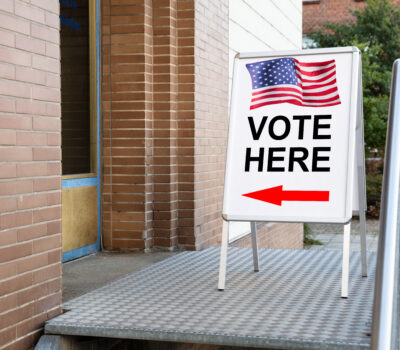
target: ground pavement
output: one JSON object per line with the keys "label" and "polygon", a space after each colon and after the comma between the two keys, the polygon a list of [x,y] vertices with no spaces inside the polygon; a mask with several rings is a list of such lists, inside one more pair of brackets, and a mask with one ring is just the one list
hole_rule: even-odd
{"label": "ground pavement", "polygon": [[[343,241],[343,224],[310,224],[310,227],[314,235],[314,239],[320,241],[324,245],[316,245],[308,246],[307,249],[315,249],[319,250],[324,249],[329,249],[338,250],[342,249]],[[367,219],[367,250],[376,251],[378,243],[379,220]],[[353,219],[351,229],[351,242],[350,249],[355,251],[360,249],[359,221]]]}

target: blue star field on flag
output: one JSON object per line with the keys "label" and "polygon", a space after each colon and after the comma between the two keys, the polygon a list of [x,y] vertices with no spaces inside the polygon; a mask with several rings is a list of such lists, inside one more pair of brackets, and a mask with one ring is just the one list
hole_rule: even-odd
{"label": "blue star field on flag", "polygon": [[246,66],[251,76],[252,80],[252,85],[253,89],[263,88],[264,87],[284,84],[293,85],[298,85],[298,81],[295,66],[295,62],[294,58],[281,58],[277,59],[269,60],[266,61],[248,64]]}

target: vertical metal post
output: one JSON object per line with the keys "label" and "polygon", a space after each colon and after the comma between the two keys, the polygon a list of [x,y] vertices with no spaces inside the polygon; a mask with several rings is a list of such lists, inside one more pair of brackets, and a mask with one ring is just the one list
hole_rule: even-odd
{"label": "vertical metal post", "polygon": [[343,298],[347,298],[348,296],[349,273],[349,269],[350,247],[350,238],[351,226],[351,222],[350,222],[344,225],[343,248],[343,250],[342,255],[343,253],[342,268],[342,274],[341,293],[341,297]]}
{"label": "vertical metal post", "polygon": [[378,251],[373,312],[371,350],[394,350],[399,348],[399,252],[400,228],[399,224],[400,168],[400,73],[400,61],[398,58],[393,65],[391,95],[390,99],[386,145],[384,175],[381,206]]}
{"label": "vertical metal post", "polygon": [[218,286],[218,290],[223,291],[225,288],[226,269],[227,259],[227,252],[229,236],[229,222],[224,220],[223,221],[222,236],[221,241],[220,262],[219,275]]}
{"label": "vertical metal post", "polygon": [[360,222],[360,234],[361,254],[362,273],[362,277],[367,277],[367,257],[366,236],[366,217],[365,210],[360,210],[359,214]]}
{"label": "vertical metal post", "polygon": [[361,57],[360,55],[359,74],[359,87],[358,106],[356,126],[356,160],[357,168],[356,170],[358,178],[358,196],[359,208],[360,230],[361,257],[362,273],[362,277],[367,277],[367,258],[366,235],[366,212],[367,208],[366,203],[366,192],[365,169],[364,133],[363,110],[362,78],[361,67]]}
{"label": "vertical metal post", "polygon": [[257,272],[259,271],[259,264],[258,251],[257,232],[256,222],[252,221],[254,222],[251,222],[251,227],[252,245],[253,255],[254,271]]}

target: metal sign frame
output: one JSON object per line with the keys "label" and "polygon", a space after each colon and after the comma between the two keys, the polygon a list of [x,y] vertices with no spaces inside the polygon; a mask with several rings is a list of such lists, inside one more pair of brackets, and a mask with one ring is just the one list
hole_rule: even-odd
{"label": "metal sign frame", "polygon": [[[345,197],[346,197],[344,216],[335,218],[329,217],[318,217],[312,216],[308,217],[290,216],[256,215],[237,215],[229,213],[229,204],[232,200],[228,191],[230,181],[233,176],[229,171],[225,170],[225,181],[223,207],[223,219],[230,221],[260,221],[283,222],[310,222],[333,223],[345,223],[351,221],[353,202],[352,204],[354,179],[355,149],[355,129],[358,109],[357,98],[357,92],[359,88],[358,81],[358,71],[360,51],[354,47],[343,47],[345,48],[323,49],[303,50],[276,52],[246,53],[241,53],[236,55],[234,63],[233,75],[229,124],[229,129],[233,129],[237,119],[232,117],[235,106],[234,98],[237,94],[238,64],[240,59],[266,58],[271,57],[306,56],[337,53],[343,53],[352,54],[352,74],[350,88],[350,106],[349,108],[350,118],[348,134],[346,138],[349,143],[349,151],[347,160]],[[233,145],[235,136],[232,132],[229,132],[226,162],[226,169],[234,162],[233,153],[230,149],[230,145]]]}
{"label": "metal sign frame", "polygon": [[[344,47],[342,48],[305,50],[299,51],[244,53],[237,54],[235,58],[231,96],[235,95],[235,78],[237,71],[238,58],[261,58],[306,55],[317,55],[333,53],[352,53],[351,101],[357,101],[350,104],[350,120],[348,133],[349,147],[349,154],[347,163],[346,199],[345,218],[336,219],[328,218],[320,218],[320,220],[310,220],[310,218],[274,217],[268,217],[268,221],[263,217],[245,215],[245,216],[230,215],[225,212],[226,204],[228,200],[228,185],[224,189],[223,221],[218,289],[222,291],[225,287],[227,252],[229,237],[229,221],[251,221],[251,228],[254,268],[255,272],[259,271],[256,222],[265,222],[269,221],[280,222],[312,222],[335,223],[344,223],[342,274],[342,297],[347,299],[348,295],[349,261],[351,222],[352,214],[358,211],[360,222],[362,276],[367,276],[366,244],[366,222],[365,218],[366,206],[365,169],[363,124],[363,109],[361,77],[361,58],[360,51],[355,47]],[[353,211],[354,181],[356,181],[358,196],[358,210]],[[231,161],[232,154],[227,150],[226,164]],[[229,180],[229,175],[226,169],[225,174],[225,185]],[[232,141],[232,133],[229,133],[228,146]],[[230,116],[232,115],[232,100],[231,98]],[[230,117],[230,126],[233,121]]]}

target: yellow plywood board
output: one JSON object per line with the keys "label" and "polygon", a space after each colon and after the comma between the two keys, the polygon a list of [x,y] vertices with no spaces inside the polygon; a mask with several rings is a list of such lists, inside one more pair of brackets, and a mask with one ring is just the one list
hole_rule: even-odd
{"label": "yellow plywood board", "polygon": [[62,234],[63,242],[62,247],[64,252],[83,247],[97,242],[98,220],[97,205],[97,186],[86,186],[88,187],[68,188],[62,190]]}

